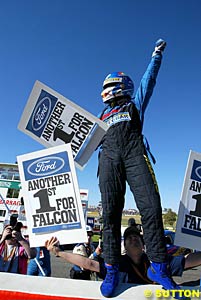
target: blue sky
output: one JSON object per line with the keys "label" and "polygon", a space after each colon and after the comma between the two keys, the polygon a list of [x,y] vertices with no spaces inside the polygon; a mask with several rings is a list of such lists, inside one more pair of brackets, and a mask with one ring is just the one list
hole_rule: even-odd
{"label": "blue sky", "polygon": [[[95,115],[99,113],[104,108],[100,94],[103,80],[108,73],[115,71],[122,71],[128,74],[133,80],[137,89],[141,78],[148,64],[157,38],[164,38],[167,42],[167,47],[165,51],[155,90],[145,115],[144,133],[148,139],[157,162],[154,168],[160,191],[163,208],[171,208],[177,212],[179,205],[187,162],[190,150],[201,152],[200,125],[201,97],[201,0],[188,1],[178,0],[146,0],[142,1],[132,0],[28,0],[9,0],[1,1],[0,18],[0,74],[1,114],[1,136],[0,161],[12,163],[16,161],[15,156],[43,149],[41,145],[18,130],[17,126],[31,90],[37,79]],[[97,152],[95,152],[84,170],[77,172],[80,188],[89,189],[89,204],[95,205],[101,200],[96,176],[97,168]],[[126,195],[125,208],[136,208],[135,203],[129,190]]]}

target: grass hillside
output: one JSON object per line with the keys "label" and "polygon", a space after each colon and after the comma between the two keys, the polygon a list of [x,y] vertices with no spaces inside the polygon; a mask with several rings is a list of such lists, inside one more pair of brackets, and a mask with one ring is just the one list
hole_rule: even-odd
{"label": "grass hillside", "polygon": [[[121,224],[126,227],[128,225],[128,221],[130,218],[134,218],[137,224],[141,224],[141,218],[139,214],[137,215],[122,215],[122,220]],[[98,212],[88,212],[88,216],[93,217],[99,217]],[[167,229],[173,230],[175,229],[174,227],[167,224],[165,224],[164,228]],[[93,237],[93,242],[98,241],[99,237],[100,236],[95,234]]]}
{"label": "grass hillside", "polygon": [[[122,218],[122,226],[127,226],[128,222],[128,221],[130,218],[134,218],[137,224],[141,224],[141,219],[140,215],[128,215],[130,216],[126,215],[127,216],[123,215]],[[99,217],[98,212],[88,212],[88,216],[91,217]]]}

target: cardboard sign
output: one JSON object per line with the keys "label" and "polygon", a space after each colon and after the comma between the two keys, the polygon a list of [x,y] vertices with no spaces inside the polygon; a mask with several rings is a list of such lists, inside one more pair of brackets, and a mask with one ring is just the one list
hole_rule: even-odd
{"label": "cardboard sign", "polygon": [[53,236],[57,237],[61,244],[67,244],[87,241],[87,237],[83,212],[77,180],[71,147],[70,144],[67,144],[23,155],[17,157],[18,162],[25,208],[27,220],[28,232],[31,246],[44,246],[46,240]]}
{"label": "cardboard sign", "polygon": [[72,151],[74,160],[77,166],[81,169],[83,168],[99,144],[107,129],[107,125],[91,114],[58,93],[38,81],[36,81],[18,126],[19,129],[46,147],[50,147],[64,144],[71,143]]}
{"label": "cardboard sign", "polygon": [[180,246],[186,247],[192,249],[201,250],[201,153],[190,151],[186,172],[184,182],[181,201],[180,200],[180,204],[177,223],[174,244]]}
{"label": "cardboard sign", "polygon": [[93,229],[95,222],[95,217],[87,217],[87,223],[86,221],[87,225],[88,225],[92,227]]}
{"label": "cardboard sign", "polygon": [[82,204],[83,211],[84,215],[85,223],[87,220],[88,204],[88,190],[86,189],[80,189],[80,196]]}

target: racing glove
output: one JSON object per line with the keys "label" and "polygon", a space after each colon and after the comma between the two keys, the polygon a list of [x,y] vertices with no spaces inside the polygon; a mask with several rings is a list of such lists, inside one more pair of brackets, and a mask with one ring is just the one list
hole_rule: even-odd
{"label": "racing glove", "polygon": [[162,53],[164,50],[166,46],[166,42],[164,40],[160,39],[156,41],[154,52],[152,53],[152,57],[158,54],[161,54],[162,56]]}

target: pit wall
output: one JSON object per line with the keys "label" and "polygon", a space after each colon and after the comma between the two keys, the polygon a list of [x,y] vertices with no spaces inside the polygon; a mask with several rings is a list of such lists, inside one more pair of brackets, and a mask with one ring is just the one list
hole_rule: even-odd
{"label": "pit wall", "polygon": [[[103,297],[100,292],[101,281],[90,281],[66,279],[50,277],[39,277],[23,275],[4,273],[0,273],[0,299],[11,300],[24,300],[22,299],[31,300],[77,300],[88,299],[92,300],[98,299],[100,300],[109,298]],[[167,299],[169,300],[174,299],[168,295],[168,291],[164,291],[160,285],[142,285],[124,284],[120,284],[116,290],[115,296],[111,299],[128,300],[126,299],[133,300],[135,299],[140,300],[152,300]],[[191,296],[191,298],[196,300],[201,299],[201,294],[197,287],[190,288],[186,287],[182,295]]]}

